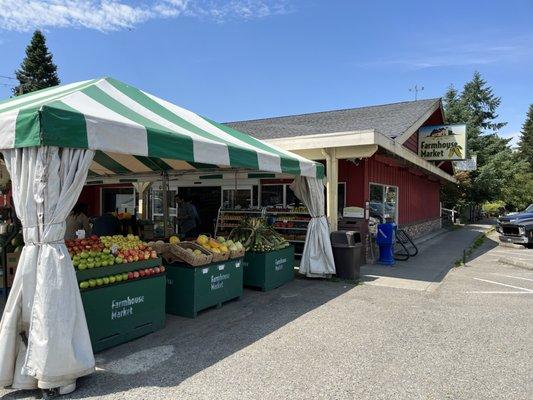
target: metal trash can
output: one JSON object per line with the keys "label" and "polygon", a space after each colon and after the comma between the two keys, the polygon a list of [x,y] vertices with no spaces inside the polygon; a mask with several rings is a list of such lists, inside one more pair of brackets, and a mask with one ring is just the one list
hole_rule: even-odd
{"label": "metal trash can", "polygon": [[357,280],[360,276],[360,271],[362,256],[362,245],[360,232],[356,231],[336,231],[331,233],[331,241],[336,269],[336,276],[342,279]]}

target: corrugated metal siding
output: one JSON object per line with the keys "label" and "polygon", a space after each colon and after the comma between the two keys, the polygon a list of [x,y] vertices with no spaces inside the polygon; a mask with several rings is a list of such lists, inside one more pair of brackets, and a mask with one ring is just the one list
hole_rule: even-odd
{"label": "corrugated metal siding", "polygon": [[[396,186],[399,188],[399,224],[406,224],[440,217],[440,183],[429,180],[427,177],[417,175],[408,169],[383,163],[372,157],[367,161],[367,170],[369,182],[377,183]],[[395,164],[392,158],[391,163]]]}

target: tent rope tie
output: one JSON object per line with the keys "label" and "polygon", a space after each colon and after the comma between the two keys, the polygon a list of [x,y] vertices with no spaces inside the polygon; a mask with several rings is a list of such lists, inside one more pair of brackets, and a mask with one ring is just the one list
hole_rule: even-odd
{"label": "tent rope tie", "polygon": [[[64,237],[59,239],[52,240],[46,241],[25,241],[24,245],[35,246],[51,245],[58,244],[64,244]],[[57,223],[37,224],[33,225],[23,226],[23,233],[26,234],[29,229],[39,228],[43,231],[50,227],[57,225],[64,225],[66,222],[55,222]]]}

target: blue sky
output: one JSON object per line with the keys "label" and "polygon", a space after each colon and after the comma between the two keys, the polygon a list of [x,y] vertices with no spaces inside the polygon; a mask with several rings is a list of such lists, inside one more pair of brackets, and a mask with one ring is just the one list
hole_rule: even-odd
{"label": "blue sky", "polygon": [[[533,2],[529,0],[432,2],[426,1],[270,0],[60,0],[47,1],[25,0],[0,0],[0,75],[9,77],[20,64],[34,28],[43,28],[63,83],[103,76],[111,76],[219,121],[248,119],[410,100],[414,96],[408,89],[416,84],[425,86],[420,98],[440,97],[451,83],[460,88],[477,69],[502,99],[499,115],[508,125],[500,132],[505,136],[516,136],[521,127],[528,105],[533,103]],[[10,96],[9,87],[0,85],[0,99]],[[0,84],[14,83],[8,79],[0,78]]]}

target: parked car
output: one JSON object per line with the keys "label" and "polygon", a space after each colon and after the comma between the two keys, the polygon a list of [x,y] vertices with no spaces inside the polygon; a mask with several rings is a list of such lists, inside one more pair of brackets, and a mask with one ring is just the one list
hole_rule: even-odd
{"label": "parked car", "polygon": [[523,212],[509,214],[498,219],[497,230],[500,234],[500,241],[521,244],[529,247],[533,246],[533,204],[531,204]]}

